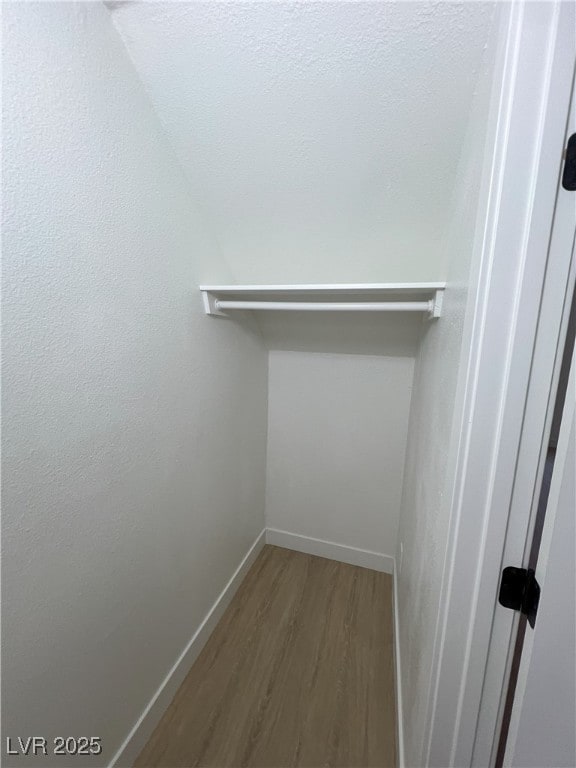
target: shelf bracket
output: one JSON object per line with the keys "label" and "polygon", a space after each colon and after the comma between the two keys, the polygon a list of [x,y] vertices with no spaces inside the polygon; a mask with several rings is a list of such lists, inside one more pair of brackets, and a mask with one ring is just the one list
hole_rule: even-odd
{"label": "shelf bracket", "polygon": [[437,289],[434,294],[434,298],[432,300],[432,305],[431,310],[429,314],[429,318],[432,319],[438,318],[441,316],[443,300],[444,293],[444,289]]}
{"label": "shelf bracket", "polygon": [[219,309],[218,304],[218,300],[215,295],[210,292],[205,290],[201,290],[204,309],[207,315],[221,316],[225,317],[228,316],[227,313]]}

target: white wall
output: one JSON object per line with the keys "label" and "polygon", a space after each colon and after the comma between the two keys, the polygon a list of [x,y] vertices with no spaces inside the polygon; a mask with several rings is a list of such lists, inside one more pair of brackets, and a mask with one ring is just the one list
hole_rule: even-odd
{"label": "white wall", "polygon": [[404,746],[404,766],[415,768],[425,764],[426,735],[430,689],[440,602],[440,593],[446,555],[460,416],[462,408],[462,386],[467,337],[471,326],[469,290],[474,288],[474,276],[481,253],[489,185],[486,174],[488,151],[487,138],[493,127],[489,122],[494,64],[499,32],[496,16],[479,75],[465,143],[462,150],[457,184],[454,191],[452,222],[444,244],[450,261],[442,317],[438,323],[428,324],[416,361],[397,549],[398,595]]}
{"label": "white wall", "polygon": [[89,765],[106,765],[263,526],[266,419],[267,358],[258,334],[248,324],[205,317],[195,286],[204,280],[230,279],[218,251],[194,207],[192,190],[172,155],[105,8],[99,3],[19,3],[4,3],[4,85],[3,518],[3,736],[98,735],[105,753]]}
{"label": "white wall", "polygon": [[273,311],[269,312],[258,312],[257,318],[265,343],[270,350],[331,353],[358,355],[375,355],[387,357],[416,357],[423,323],[422,313],[416,313],[284,312]]}
{"label": "white wall", "polygon": [[414,362],[412,357],[388,357],[279,351],[271,351],[269,363],[269,406],[266,505],[267,526],[294,534],[326,540],[342,545],[373,551],[394,557]]}
{"label": "white wall", "polygon": [[201,180],[205,203],[224,252],[239,282],[258,283],[419,281],[444,279],[448,262],[443,240],[451,215],[452,196],[476,78],[490,24],[491,2],[381,2],[374,0],[355,2],[288,2],[111,3],[114,19],[185,169]]}

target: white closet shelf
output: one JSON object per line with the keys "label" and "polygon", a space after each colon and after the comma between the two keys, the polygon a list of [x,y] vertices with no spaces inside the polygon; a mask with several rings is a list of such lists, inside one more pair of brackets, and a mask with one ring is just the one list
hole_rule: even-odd
{"label": "white closet shelf", "polygon": [[206,314],[226,316],[229,311],[240,310],[288,311],[314,311],[423,312],[430,318],[440,317],[445,282],[427,282],[421,283],[328,284],[285,285],[200,285]]}

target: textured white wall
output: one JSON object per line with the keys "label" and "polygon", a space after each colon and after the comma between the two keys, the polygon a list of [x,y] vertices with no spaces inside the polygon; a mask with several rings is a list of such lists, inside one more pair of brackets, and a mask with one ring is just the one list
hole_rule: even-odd
{"label": "textured white wall", "polygon": [[276,529],[372,551],[393,557],[395,552],[414,361],[411,357],[390,357],[271,351],[269,363],[269,404],[266,509],[267,525]]}
{"label": "textured white wall", "polygon": [[181,160],[190,175],[201,180],[206,208],[237,282],[275,283],[437,280],[445,278],[447,257],[442,241],[450,220],[453,190],[476,78],[492,12],[491,2],[397,2],[332,0],[328,2],[262,2],[118,3],[112,15]]}
{"label": "textured white wall", "polygon": [[248,325],[205,317],[194,286],[207,279],[229,279],[218,251],[196,211],[189,185],[171,152],[104,6],[99,3],[19,3],[4,3],[4,99],[3,502],[3,736],[101,735],[105,753],[90,765],[106,765],[263,526],[266,419],[267,356],[259,338]]}
{"label": "textured white wall", "polygon": [[272,350],[350,354],[355,355],[376,355],[388,357],[416,357],[423,321],[422,315],[418,313],[312,312],[258,312],[258,323],[267,347]]}
{"label": "textured white wall", "polygon": [[446,554],[448,530],[461,407],[461,383],[464,372],[465,340],[471,324],[469,295],[481,250],[489,186],[485,171],[491,125],[489,121],[495,56],[498,43],[499,27],[496,15],[478,79],[469,125],[460,160],[457,184],[455,188],[451,225],[444,245],[450,261],[441,321],[426,325],[416,361],[397,549],[400,644],[405,752],[405,765],[412,768],[423,765],[423,752],[437,622],[440,606],[440,590]]}

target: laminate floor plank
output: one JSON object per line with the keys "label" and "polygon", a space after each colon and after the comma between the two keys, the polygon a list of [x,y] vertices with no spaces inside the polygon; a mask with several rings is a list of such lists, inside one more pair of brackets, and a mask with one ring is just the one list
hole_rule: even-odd
{"label": "laminate floor plank", "polygon": [[396,765],[396,724],[393,658],[392,581],[389,575],[268,545],[261,552],[135,764],[135,768],[321,768],[391,768]]}

